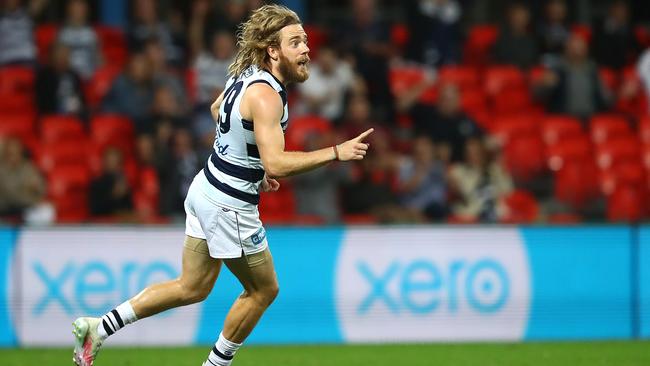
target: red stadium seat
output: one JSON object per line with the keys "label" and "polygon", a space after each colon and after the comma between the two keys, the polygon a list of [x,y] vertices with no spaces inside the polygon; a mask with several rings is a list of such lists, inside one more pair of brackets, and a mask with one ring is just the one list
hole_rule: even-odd
{"label": "red stadium seat", "polygon": [[463,47],[463,58],[465,64],[478,65],[485,65],[489,61],[491,49],[496,41],[498,36],[498,27],[494,25],[476,25],[470,28],[467,39]]}
{"label": "red stadium seat", "polygon": [[4,66],[0,68],[0,95],[15,94],[15,93],[22,94],[30,94],[34,92],[35,75],[33,69],[29,67],[19,66]]}
{"label": "red stadium seat", "polygon": [[448,83],[457,85],[463,92],[474,88],[478,89],[479,85],[480,77],[478,70],[476,68],[468,66],[444,66],[440,68],[438,76],[439,84],[444,84]]}
{"label": "red stadium seat", "polygon": [[600,196],[600,191],[597,166],[589,159],[584,160],[567,160],[555,174],[554,187],[554,195],[557,200],[568,204],[575,208],[580,208],[592,200]]}
{"label": "red stadium seat", "polygon": [[262,193],[260,198],[259,209],[261,220],[266,223],[271,224],[286,224],[291,223],[297,218],[296,209],[295,196],[292,187],[284,183],[278,192]]}
{"label": "red stadium seat", "polygon": [[68,141],[51,142],[43,145],[41,147],[36,155],[37,164],[47,175],[61,166],[78,166],[86,170],[88,169],[88,163],[87,146],[83,140],[75,143]]}
{"label": "red stadium seat", "polygon": [[593,161],[592,145],[590,140],[585,136],[569,139],[561,140],[554,144],[547,147],[547,162],[548,166],[551,171],[560,171],[568,162],[576,162]]}
{"label": "red stadium seat", "polygon": [[580,36],[582,39],[588,43],[591,41],[592,35],[592,31],[590,26],[589,25],[581,24],[574,24],[571,28],[571,33]]}
{"label": "red stadium seat", "polygon": [[597,115],[591,118],[590,125],[590,130],[592,141],[596,144],[600,144],[615,138],[632,136],[632,131],[626,120],[622,117],[615,115],[605,115]]}
{"label": "red stadium seat", "polygon": [[87,197],[90,178],[88,170],[82,167],[76,166],[65,166],[56,169],[48,176],[48,186],[49,196],[56,208],[57,218],[57,222],[83,222],[88,216],[88,202]]}
{"label": "red stadium seat", "polygon": [[287,129],[285,137],[286,145],[286,150],[304,150],[305,141],[308,135],[312,133],[322,134],[331,131],[332,127],[330,122],[327,120],[317,116],[303,116],[293,119],[290,123],[290,128]]}
{"label": "red stadium seat", "polygon": [[513,66],[494,66],[487,69],[484,75],[484,89],[487,95],[497,99],[502,91],[510,89],[522,90],[527,88],[526,78],[522,71]]}
{"label": "red stadium seat", "polygon": [[321,27],[309,24],[305,24],[304,29],[309,41],[310,54],[315,60],[318,56],[318,52],[321,46],[327,42],[328,38],[327,32],[323,29]]}
{"label": "red stadium seat", "polygon": [[85,86],[84,92],[88,103],[91,108],[95,108],[99,106],[104,96],[108,93],[115,78],[120,74],[121,70],[119,66],[113,65],[107,65],[95,71],[95,73]]}
{"label": "red stadium seat", "polygon": [[616,71],[608,68],[599,68],[599,74],[600,78],[607,89],[614,93],[618,88],[619,81]]}
{"label": "red stadium seat", "polygon": [[540,175],[545,169],[545,165],[544,144],[538,134],[525,134],[518,135],[510,140],[505,146],[504,151],[505,162],[508,169],[517,182],[527,182]]}
{"label": "red stadium seat", "polygon": [[422,69],[418,67],[408,66],[394,66],[389,71],[389,80],[391,91],[394,96],[400,95],[414,85],[420,82],[424,78],[424,73]]}
{"label": "red stadium seat", "polygon": [[553,145],[563,140],[576,138],[585,135],[580,121],[572,117],[559,115],[557,116],[547,116],[542,119],[541,124],[542,135],[544,142],[548,145]]}
{"label": "red stadium seat", "polygon": [[643,218],[644,216],[646,197],[642,189],[630,186],[622,186],[614,191],[608,199],[607,206],[607,217],[609,221],[618,222],[637,222]]}
{"label": "red stadium seat", "polygon": [[519,114],[533,111],[533,106],[532,99],[528,89],[526,88],[514,88],[512,89],[507,89],[500,92],[498,96],[492,99],[492,106],[493,113],[502,115],[507,114]]}
{"label": "red stadium seat", "polygon": [[637,140],[633,137],[632,137],[608,141],[596,146],[596,162],[600,169],[607,170],[623,162],[640,162],[641,154],[639,145]]}
{"label": "red stadium seat", "polygon": [[34,126],[35,116],[29,113],[16,113],[4,114],[0,114],[0,137],[15,137],[21,140],[24,144],[35,135]]}
{"label": "red stadium seat", "polygon": [[97,144],[100,148],[104,148],[108,146],[114,146],[121,150],[126,159],[134,153],[134,127],[131,121],[126,117],[119,115],[107,114],[96,115],[91,119],[90,126],[90,136],[92,141]]}
{"label": "red stadium seat", "polygon": [[638,126],[638,133],[641,143],[645,144],[646,145],[650,145],[650,116],[644,116],[639,119]]}
{"label": "red stadium seat", "polygon": [[56,39],[58,31],[58,26],[54,24],[44,24],[38,26],[35,30],[34,35],[37,48],[38,55],[38,59],[41,63],[45,63],[48,59],[49,51],[50,47]]}
{"label": "red stadium seat", "polygon": [[526,135],[534,135],[538,134],[537,123],[536,119],[529,116],[522,115],[520,116],[510,116],[498,117],[493,120],[491,125],[493,134],[503,146],[516,137],[517,136]]}
{"label": "red stadium seat", "polygon": [[157,217],[159,212],[159,198],[160,188],[157,174],[154,168],[143,168],[139,174],[139,183],[133,197],[135,210],[140,218],[145,220]]}
{"label": "red stadium seat", "polygon": [[71,142],[85,141],[86,136],[82,122],[76,117],[64,115],[48,115],[41,118],[41,139],[44,144],[66,141]]}
{"label": "red stadium seat", "polygon": [[409,30],[406,24],[401,23],[397,23],[393,25],[392,24],[390,37],[391,43],[399,49],[404,50],[409,42],[410,36]]}
{"label": "red stadium seat", "polygon": [[511,223],[526,224],[535,222],[539,216],[539,206],[533,195],[523,190],[516,190],[504,198],[504,203],[507,209],[507,214],[500,221],[503,223]]}

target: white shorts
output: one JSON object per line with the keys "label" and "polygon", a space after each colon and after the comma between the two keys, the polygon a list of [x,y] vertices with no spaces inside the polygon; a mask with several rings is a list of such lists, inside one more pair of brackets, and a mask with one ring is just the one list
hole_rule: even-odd
{"label": "white shorts", "polygon": [[184,205],[186,213],[186,224],[185,235],[206,240],[211,258],[239,258],[244,253],[248,255],[264,251],[268,246],[265,230],[259,217],[259,213],[257,210],[250,212],[233,210],[214,201],[203,189],[203,184],[209,184],[203,175],[203,171],[199,173],[190,186]]}

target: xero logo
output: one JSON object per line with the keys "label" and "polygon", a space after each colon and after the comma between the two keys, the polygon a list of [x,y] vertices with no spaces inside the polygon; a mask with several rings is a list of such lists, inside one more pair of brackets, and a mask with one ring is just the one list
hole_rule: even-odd
{"label": "xero logo", "polygon": [[510,288],[510,279],[503,265],[491,258],[482,258],[475,261],[467,261],[459,259],[452,260],[445,265],[426,259],[416,259],[409,262],[393,261],[384,267],[374,269],[369,263],[362,261],[356,262],[356,269],[367,285],[367,293],[357,307],[357,314],[362,315],[372,311],[374,307],[384,306],[393,314],[408,312],[415,314],[429,314],[443,308],[450,314],[458,313],[460,307],[464,304],[473,311],[482,314],[492,314],[502,309],[508,300]]}

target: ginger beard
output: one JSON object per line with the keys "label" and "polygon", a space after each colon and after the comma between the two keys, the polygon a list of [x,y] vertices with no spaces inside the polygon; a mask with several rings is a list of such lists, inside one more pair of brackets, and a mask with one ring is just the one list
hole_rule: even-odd
{"label": "ginger beard", "polygon": [[279,63],[278,67],[280,72],[281,73],[286,84],[297,82],[301,83],[307,80],[309,76],[309,71],[308,66],[309,62],[309,58],[308,56],[296,58],[295,62],[291,62],[281,51],[279,54]]}

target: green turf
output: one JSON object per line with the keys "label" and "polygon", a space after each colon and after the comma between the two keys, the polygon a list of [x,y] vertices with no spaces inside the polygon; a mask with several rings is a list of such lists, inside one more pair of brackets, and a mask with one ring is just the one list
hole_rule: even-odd
{"label": "green turf", "polygon": [[[358,366],[466,366],[510,366],[514,365],[529,366],[551,365],[590,366],[610,365],[615,366],[639,366],[650,365],[650,342],[594,342],[503,344],[467,344],[340,346],[256,346],[244,347],[237,356],[233,366],[321,366],[325,365]],[[95,366],[200,366],[205,359],[210,346],[195,348],[108,348],[102,351]],[[0,349],[0,366],[48,366],[71,365],[71,349]]]}

